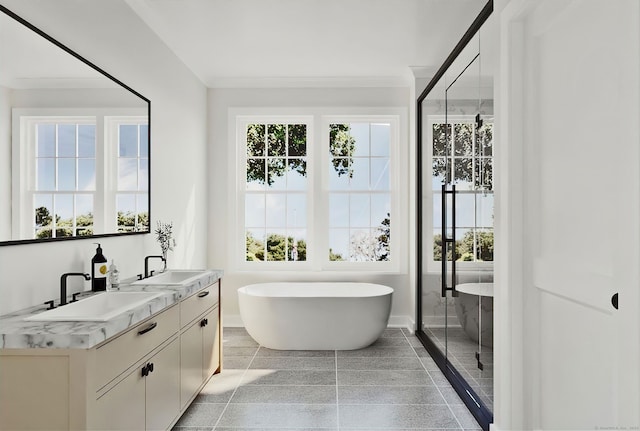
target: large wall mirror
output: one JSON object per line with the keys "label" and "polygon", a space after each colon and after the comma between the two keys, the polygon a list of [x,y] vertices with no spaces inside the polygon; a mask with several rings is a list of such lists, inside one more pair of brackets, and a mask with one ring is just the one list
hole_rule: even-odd
{"label": "large wall mirror", "polygon": [[5,8],[0,7],[0,125],[0,246],[35,242],[145,233],[150,232],[150,138],[149,134],[150,108],[149,100]]}

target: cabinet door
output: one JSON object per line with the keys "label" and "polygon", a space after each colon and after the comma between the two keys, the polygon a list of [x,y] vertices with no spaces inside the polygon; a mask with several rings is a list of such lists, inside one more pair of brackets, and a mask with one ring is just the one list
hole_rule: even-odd
{"label": "cabinet door", "polygon": [[180,367],[181,387],[181,391],[180,402],[183,407],[188,403],[199,388],[203,380],[202,373],[203,364],[201,320],[197,320],[182,333],[180,344],[180,355],[181,363]]}
{"label": "cabinet door", "polygon": [[178,339],[176,338],[169,344],[151,358],[148,363],[153,365],[153,370],[146,378],[146,430],[166,430],[179,413],[180,407],[180,351]]}
{"label": "cabinet door", "polygon": [[138,368],[132,372],[120,382],[96,401],[96,412],[95,419],[88,428],[96,430],[109,430],[118,431],[141,430],[145,428],[145,377],[142,376],[141,369]]}
{"label": "cabinet door", "polygon": [[203,381],[207,379],[216,371],[219,366],[220,361],[219,358],[219,319],[218,308],[216,305],[205,317],[208,323],[202,330],[203,344],[203,362],[202,374]]}

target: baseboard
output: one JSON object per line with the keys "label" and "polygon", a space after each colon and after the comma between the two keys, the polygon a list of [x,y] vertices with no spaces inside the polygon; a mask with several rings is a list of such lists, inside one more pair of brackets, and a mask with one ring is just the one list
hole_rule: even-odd
{"label": "baseboard", "polygon": [[[390,316],[388,324],[388,328],[404,328],[408,330],[412,333],[416,332],[415,331],[415,322],[413,318],[409,316],[403,315],[398,316]],[[235,314],[231,315],[223,314],[223,327],[244,327],[244,324],[239,314]]]}
{"label": "baseboard", "polygon": [[244,324],[239,314],[227,315],[229,314],[223,314],[223,326],[226,327],[244,327]]}

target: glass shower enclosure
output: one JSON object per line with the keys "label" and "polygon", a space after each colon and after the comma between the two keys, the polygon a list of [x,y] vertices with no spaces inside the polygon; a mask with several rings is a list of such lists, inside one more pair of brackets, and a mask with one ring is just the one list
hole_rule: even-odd
{"label": "glass shower enclosure", "polygon": [[418,128],[417,144],[418,200],[417,228],[418,237],[417,335],[444,374],[483,428],[487,430],[493,418],[493,174],[493,67],[497,41],[495,26],[490,18],[494,4],[490,0],[417,100]]}

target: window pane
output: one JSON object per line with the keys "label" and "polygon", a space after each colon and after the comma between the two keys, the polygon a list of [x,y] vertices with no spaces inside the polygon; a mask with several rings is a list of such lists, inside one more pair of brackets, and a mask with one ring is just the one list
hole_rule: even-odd
{"label": "window pane", "polygon": [[140,157],[148,158],[148,149],[149,145],[148,134],[148,125],[142,123],[139,127],[139,135],[140,133],[139,142],[139,151]]}
{"label": "window pane", "polygon": [[246,261],[265,261],[265,233],[264,229],[248,229],[245,231],[246,249]]}
{"label": "window pane", "polygon": [[349,158],[333,158],[329,167],[329,188],[332,190],[346,190],[349,188],[350,178],[350,173]]}
{"label": "window pane", "polygon": [[454,155],[459,156],[463,156],[472,155],[473,144],[474,134],[474,128],[473,124],[454,124]]}
{"label": "window pane", "polygon": [[457,190],[473,190],[473,158],[456,158],[454,161],[454,181]]}
{"label": "window pane", "polygon": [[51,225],[53,220],[52,213],[53,215],[53,195],[49,194],[35,194],[34,197],[35,219],[35,225],[37,229],[40,228]]}
{"label": "window pane", "polygon": [[265,227],[265,196],[262,194],[247,194],[245,197],[245,226],[250,227]]}
{"label": "window pane", "polygon": [[148,159],[142,157],[139,161],[139,179],[138,177],[139,183],[138,190],[148,190]]}
{"label": "window pane", "polygon": [[373,123],[371,126],[371,155],[375,157],[388,157],[390,148],[390,133],[391,129],[390,124]]}
{"label": "window pane", "polygon": [[353,166],[353,176],[350,182],[350,188],[353,190],[370,190],[369,158],[352,158]]}
{"label": "window pane", "polygon": [[76,190],[76,159],[57,159],[58,167],[58,190],[68,191],[72,190]]}
{"label": "window pane", "polygon": [[95,157],[95,125],[78,125],[78,157]]}
{"label": "window pane", "polygon": [[36,157],[54,157],[55,155],[56,136],[55,125],[51,124],[37,124],[37,150]]}
{"label": "window pane", "polygon": [[285,176],[286,168],[286,159],[282,158],[267,159],[267,184],[270,189],[277,190],[286,190],[286,180]]}
{"label": "window pane", "polygon": [[271,124],[267,126],[268,135],[267,138],[268,146],[268,150],[267,154],[270,156],[274,156],[281,157],[285,156],[286,125],[282,124]]}
{"label": "window pane", "polygon": [[357,262],[376,261],[376,239],[369,229],[350,229],[349,248],[349,260]]}
{"label": "window pane", "polygon": [[367,194],[352,194],[350,197],[350,227],[370,227],[370,196]]}
{"label": "window pane", "polygon": [[390,160],[387,158],[372,158],[371,161],[371,190],[390,190],[389,172]]}
{"label": "window pane", "polygon": [[74,206],[74,195],[56,195],[54,198],[54,203],[56,218],[55,223],[56,227],[55,232],[55,237],[69,237],[73,236]]}
{"label": "window pane", "polygon": [[93,195],[75,195],[76,205],[76,226],[93,226]]}
{"label": "window pane", "polygon": [[91,191],[95,190],[95,159],[78,159],[78,190],[87,191]]}
{"label": "window pane", "polygon": [[252,157],[256,156],[261,157],[265,155],[265,125],[261,124],[252,124],[247,126],[247,156]]}
{"label": "window pane", "polygon": [[138,125],[119,125],[119,157],[138,157]]}
{"label": "window pane", "polygon": [[449,166],[446,158],[442,157],[434,157],[432,165],[432,169],[433,175],[432,184],[433,190],[441,190],[441,186],[446,183],[448,168],[449,170]]}
{"label": "window pane", "polygon": [[137,159],[118,159],[118,190],[125,191],[132,191],[137,190],[138,166]]}
{"label": "window pane", "polygon": [[307,163],[305,159],[301,159],[297,158],[293,159],[289,158],[291,159],[287,159],[288,163],[287,176],[287,190],[305,190],[307,186]]}
{"label": "window pane", "polygon": [[475,176],[476,174],[475,182],[476,188],[480,190],[493,190],[493,162],[492,158],[479,158],[476,163],[475,170]]}
{"label": "window pane", "polygon": [[149,224],[148,201],[148,194],[136,194],[136,202],[138,211],[137,214],[137,224],[136,231],[148,231],[150,226]]}
{"label": "window pane", "polygon": [[55,190],[55,159],[37,159],[37,171],[36,176],[37,190]]}
{"label": "window pane", "polygon": [[479,132],[478,143],[476,149],[476,154],[479,156],[493,156],[493,123],[486,123],[479,129],[478,134]]}
{"label": "window pane", "polygon": [[350,129],[349,133],[350,133],[353,138],[355,138],[355,146],[352,155],[356,157],[367,157],[371,155],[370,148],[370,129],[369,123],[352,123],[348,125]]}
{"label": "window pane", "polygon": [[372,226],[376,227],[381,225],[384,221],[390,217],[391,207],[390,202],[391,198],[390,194],[372,194],[371,197],[371,220]]}
{"label": "window pane", "polygon": [[287,234],[288,242],[287,240],[288,247],[287,251],[288,255],[288,260],[293,261],[306,261],[306,230],[293,230],[289,229]]}
{"label": "window pane", "polygon": [[475,194],[465,193],[467,194],[458,193],[456,196],[456,227],[465,228],[471,228],[475,226]]}
{"label": "window pane", "polygon": [[476,252],[477,260],[482,261],[493,261],[494,247],[494,240],[493,229],[479,229],[476,233]]}
{"label": "window pane", "polygon": [[276,229],[269,229],[267,235],[266,247],[267,251],[267,261],[287,261],[288,259],[287,255],[288,241],[284,230]]}
{"label": "window pane", "polygon": [[120,194],[116,196],[117,222],[118,232],[134,232],[136,224],[136,196],[132,194]]}
{"label": "window pane", "polygon": [[72,125],[60,124],[58,127],[58,157],[76,157],[76,126]]}
{"label": "window pane", "polygon": [[290,228],[292,227],[297,228],[302,227],[306,227],[306,219],[307,215],[306,204],[306,196],[303,194],[289,194],[287,197],[287,206],[286,213],[287,215],[286,226]]}
{"label": "window pane", "polygon": [[286,227],[286,195],[282,194],[268,194],[265,196],[266,200],[266,227]]}
{"label": "window pane", "polygon": [[303,125],[288,125],[288,155],[296,157],[297,156],[306,156],[306,125],[302,124]]}
{"label": "window pane", "polygon": [[349,194],[330,193],[329,198],[329,227],[349,227]]}
{"label": "window pane", "polygon": [[451,154],[450,144],[451,124],[440,123],[442,124],[433,124],[432,128],[433,138],[433,156],[446,156]]}
{"label": "window pane", "polygon": [[349,229],[330,229],[329,234],[329,261],[347,261],[349,258]]}
{"label": "window pane", "polygon": [[89,236],[93,234],[93,195],[76,195],[75,199],[76,201],[76,227],[75,236]]}
{"label": "window pane", "polygon": [[266,160],[264,159],[248,159],[246,167],[247,173],[247,190],[263,190],[266,180],[266,172],[265,168]]}
{"label": "window pane", "polygon": [[481,227],[493,227],[493,217],[494,199],[493,194],[477,194],[476,222],[476,226]]}

